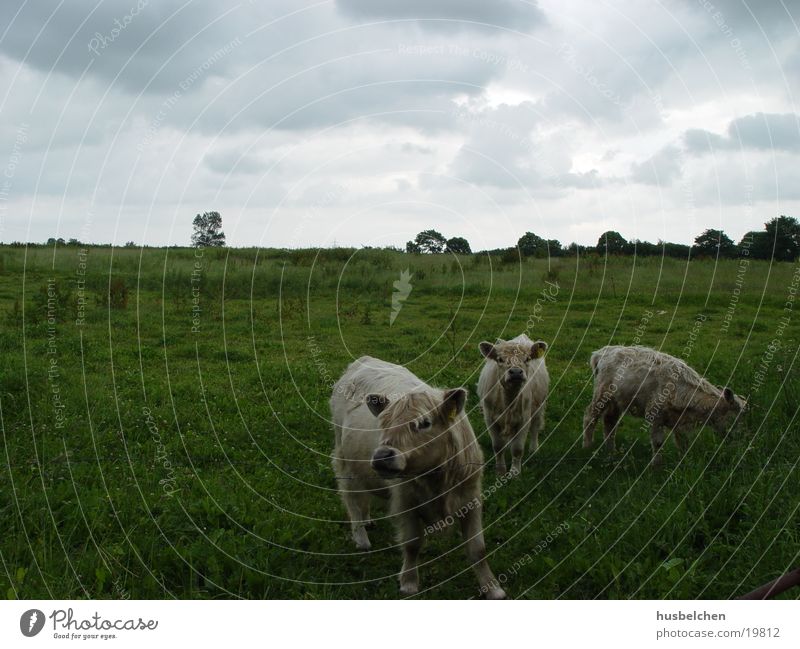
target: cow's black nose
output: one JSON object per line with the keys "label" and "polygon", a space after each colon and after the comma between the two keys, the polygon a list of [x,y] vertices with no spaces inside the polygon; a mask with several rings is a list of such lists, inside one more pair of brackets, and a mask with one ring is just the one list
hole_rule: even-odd
{"label": "cow's black nose", "polygon": [[524,371],[520,368],[512,368],[508,370],[508,377],[510,380],[517,381],[524,379]]}
{"label": "cow's black nose", "polygon": [[382,463],[394,457],[395,453],[394,449],[384,447],[382,448],[378,448],[374,453],[372,459],[372,463]]}

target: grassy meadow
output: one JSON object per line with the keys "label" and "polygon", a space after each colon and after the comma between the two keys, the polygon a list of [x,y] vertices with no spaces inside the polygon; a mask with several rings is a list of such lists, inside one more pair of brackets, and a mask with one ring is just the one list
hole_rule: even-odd
{"label": "grassy meadow", "polygon": [[[365,353],[405,365],[432,385],[469,387],[469,415],[487,458],[484,488],[495,482],[489,442],[474,392],[481,365],[478,342],[526,333],[547,342],[551,387],[543,442],[536,456],[526,457],[522,475],[487,496],[484,521],[490,564],[512,598],[727,598],[740,595],[800,564],[798,368],[800,301],[785,306],[800,283],[797,265],[760,262],[599,257],[512,260],[483,256],[423,256],[375,250],[208,250],[0,246],[0,409],[3,439],[0,454],[0,597],[21,598],[395,598],[401,560],[389,520],[378,520],[369,554],[354,551],[329,459],[333,441],[327,406],[331,385],[351,360]],[[682,462],[670,441],[662,471],[649,469],[650,447],[639,419],[623,421],[615,457],[581,448],[581,420],[591,392],[588,354],[604,344],[636,342],[679,355],[717,384],[731,386],[753,405],[740,428],[722,442],[709,430],[700,431]],[[419,598],[477,598],[480,594],[456,534],[435,535],[423,549]],[[391,326],[393,284],[408,267],[412,289]]]}

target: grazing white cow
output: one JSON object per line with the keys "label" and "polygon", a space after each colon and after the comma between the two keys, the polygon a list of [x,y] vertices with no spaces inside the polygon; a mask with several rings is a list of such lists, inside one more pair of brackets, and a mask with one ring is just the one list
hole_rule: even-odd
{"label": "grazing white cow", "polygon": [[538,447],[538,436],[544,425],[545,406],[549,388],[549,377],[544,358],[547,344],[540,340],[533,342],[524,333],[509,341],[499,340],[495,343],[481,342],[479,348],[486,360],[478,381],[478,392],[486,424],[491,437],[495,457],[496,471],[500,474],[506,474],[505,450],[510,445],[512,460],[512,472],[518,474],[521,470],[521,460],[525,445],[526,433],[530,430],[530,452],[535,452]]}
{"label": "grazing white cow", "polygon": [[487,563],[482,524],[481,484],[483,458],[472,428],[464,412],[467,392],[461,388],[443,390],[429,386],[403,367],[365,356],[352,363],[334,387],[330,403],[336,440],[332,460],[341,496],[350,518],[353,538],[359,550],[371,548],[365,527],[369,521],[370,495],[388,495],[403,557],[403,565],[399,576],[401,593],[408,595],[418,593],[418,556],[423,543],[424,524],[439,530],[441,521],[459,521],[467,552],[481,589],[489,599],[501,599],[505,596]]}
{"label": "grazing white cow", "polygon": [[602,415],[606,446],[613,451],[615,434],[621,416],[626,413],[645,419],[649,425],[653,450],[653,464],[658,466],[662,462],[661,452],[666,432],[673,431],[675,443],[681,453],[685,453],[687,444],[684,432],[688,429],[708,424],[721,434],[725,434],[746,406],[746,401],[737,395],[728,387],[720,388],[713,385],[680,359],[647,347],[614,345],[604,347],[592,353],[590,363],[594,376],[593,399],[585,411],[583,447],[591,447],[597,421]]}

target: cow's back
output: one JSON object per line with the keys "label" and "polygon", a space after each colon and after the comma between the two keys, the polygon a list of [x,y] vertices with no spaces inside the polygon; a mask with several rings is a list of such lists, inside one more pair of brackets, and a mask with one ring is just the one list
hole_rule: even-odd
{"label": "cow's back", "polygon": [[391,400],[413,391],[429,388],[426,384],[404,367],[368,356],[363,356],[350,364],[333,389],[330,405],[335,435],[335,452],[338,457],[355,462],[355,469],[366,476],[375,477],[369,466],[369,461],[375,449],[380,444],[381,430],[377,419],[367,407],[365,399],[368,394],[378,394],[386,396]]}
{"label": "cow's back", "polygon": [[647,347],[637,346],[606,346],[592,354],[590,362],[595,375],[596,389],[600,391],[611,391],[618,404],[623,407],[631,407],[632,412],[644,411],[652,399],[659,398],[665,403],[671,401],[676,392],[687,390],[695,390],[706,383],[699,374],[680,359]]}
{"label": "cow's back", "polygon": [[343,375],[334,386],[330,402],[334,423],[344,424],[348,416],[361,407],[367,410],[365,399],[368,394],[382,394],[388,396],[403,394],[427,387],[421,380],[404,367],[368,356],[362,356],[350,364]]}

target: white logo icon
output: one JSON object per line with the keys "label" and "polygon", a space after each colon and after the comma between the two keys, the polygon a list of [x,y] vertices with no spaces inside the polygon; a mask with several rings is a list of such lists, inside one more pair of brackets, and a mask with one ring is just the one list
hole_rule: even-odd
{"label": "white logo icon", "polygon": [[410,282],[411,274],[408,268],[400,273],[400,279],[393,282],[394,290],[392,296],[392,309],[390,317],[390,326],[392,325],[400,311],[404,302],[408,297],[413,287]]}
{"label": "white logo icon", "polygon": [[27,637],[32,637],[38,634],[44,626],[45,622],[45,617],[43,612],[37,609],[31,609],[22,614],[20,621],[20,629],[23,635]]}

